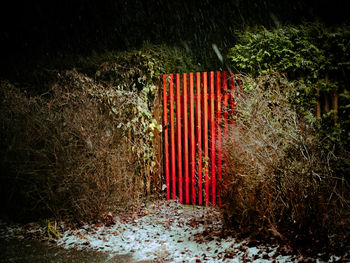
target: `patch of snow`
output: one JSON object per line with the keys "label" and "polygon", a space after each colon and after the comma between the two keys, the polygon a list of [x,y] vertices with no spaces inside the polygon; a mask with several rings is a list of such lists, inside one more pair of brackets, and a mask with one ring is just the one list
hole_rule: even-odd
{"label": "patch of snow", "polygon": [[[221,224],[219,213],[212,208],[207,207],[201,208],[183,206],[175,202],[162,203],[154,204],[146,208],[147,213],[142,216],[130,221],[124,222],[119,219],[114,225],[109,227],[103,226],[82,227],[82,229],[66,231],[61,239],[59,239],[57,244],[65,248],[73,248],[82,249],[88,247],[100,251],[106,251],[119,254],[132,254],[135,260],[162,260],[172,262],[215,262],[222,261],[229,257],[231,262],[240,262],[242,258],[250,259],[254,262],[271,262],[262,258],[262,251],[267,248],[261,247],[244,247],[243,243],[239,243],[233,238],[220,239],[217,235],[211,235],[210,231],[218,231]],[[286,261],[290,260],[291,256],[279,256],[278,261]],[[206,240],[203,232],[207,233],[210,239]]]}
{"label": "patch of snow", "polygon": [[340,262],[341,259],[342,258],[334,255],[332,255],[329,260],[329,262]]}
{"label": "patch of snow", "polygon": [[[247,240],[239,242],[233,237],[220,238],[222,223],[220,213],[215,208],[182,205],[175,201],[157,201],[128,216],[114,218],[115,224],[110,226],[100,225],[85,225],[78,229],[69,229],[64,232],[61,238],[57,240],[57,245],[67,249],[73,248],[81,250],[90,249],[106,252],[112,254],[132,254],[134,260],[153,260],[157,262],[270,262],[291,262],[296,259],[296,255],[280,255],[278,246],[267,246],[252,243]],[[6,223],[0,220],[0,238],[15,237],[24,238],[24,234],[35,237],[37,233],[45,234],[45,229],[35,224],[31,224],[23,226]],[[339,257],[333,256],[329,262],[340,261]],[[309,259],[313,261],[323,262],[317,259]]]}

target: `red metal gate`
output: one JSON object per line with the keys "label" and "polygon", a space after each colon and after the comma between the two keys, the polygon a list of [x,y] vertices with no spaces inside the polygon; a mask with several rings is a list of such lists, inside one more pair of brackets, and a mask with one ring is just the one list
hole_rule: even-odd
{"label": "red metal gate", "polygon": [[235,111],[235,88],[237,82],[241,90],[240,81],[236,82],[232,73],[222,72],[199,72],[195,73],[188,73],[163,75],[163,103],[164,165],[167,194],[167,199],[179,199],[180,203],[202,205],[211,203],[212,205],[221,204],[221,186],[224,175],[222,167],[223,163],[221,144],[222,128],[224,133],[228,134],[229,114]]}

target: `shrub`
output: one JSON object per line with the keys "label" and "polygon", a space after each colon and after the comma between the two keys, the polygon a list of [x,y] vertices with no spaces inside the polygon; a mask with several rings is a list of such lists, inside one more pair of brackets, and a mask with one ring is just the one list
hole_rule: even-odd
{"label": "shrub", "polygon": [[[99,85],[89,78],[75,72],[67,72],[60,77],[50,92],[41,96],[29,97],[8,83],[2,83],[1,96],[1,159],[1,178],[2,208],[17,216],[33,218],[54,216],[58,219],[69,217],[76,221],[92,221],[100,219],[105,214],[138,199],[138,196],[144,193],[144,178],[140,178],[140,165],[144,152],[143,148],[139,148],[139,141],[145,137],[144,123],[135,122],[131,126],[130,121],[134,121],[140,111],[147,112],[138,93],[127,91],[110,86]],[[128,129],[133,129],[132,137],[128,134]]]}
{"label": "shrub", "polygon": [[[316,128],[305,118],[298,116],[295,105],[291,102],[295,97],[295,90],[290,83],[280,76],[275,74],[262,76],[254,80],[247,77],[243,79],[245,93],[237,98],[237,105],[236,126],[231,128],[229,135],[224,138],[224,148],[228,155],[227,168],[228,176],[223,195],[223,213],[227,227],[240,230],[247,233],[262,234],[276,237],[290,244],[297,244],[302,247],[302,241],[320,242],[324,245],[330,242],[329,237],[343,237],[339,229],[344,229],[349,222],[349,183],[345,177],[349,170],[349,154],[343,151],[337,145],[330,149],[324,145],[330,145],[321,140],[317,133]],[[280,89],[276,89],[276,80],[279,80]]]}
{"label": "shrub", "polygon": [[41,61],[36,68],[25,70],[28,74],[22,79],[18,79],[20,85],[15,87],[7,82],[2,82],[0,94],[1,104],[0,122],[1,148],[1,173],[0,180],[3,211],[11,211],[13,215],[25,217],[50,217],[63,218],[70,217],[77,221],[83,220],[90,221],[99,219],[119,205],[126,207],[130,202],[137,201],[139,196],[159,194],[162,184],[161,169],[156,156],[161,141],[155,139],[162,129],[159,123],[160,112],[155,109],[160,95],[157,84],[163,73],[198,69],[185,51],[176,47],[146,45],[139,50],[120,52],[110,51],[102,53],[93,53],[90,57],[72,56]]}

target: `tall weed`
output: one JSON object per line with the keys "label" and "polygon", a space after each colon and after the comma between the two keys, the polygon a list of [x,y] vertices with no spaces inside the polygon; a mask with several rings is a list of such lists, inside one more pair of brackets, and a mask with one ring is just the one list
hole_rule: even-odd
{"label": "tall weed", "polygon": [[[73,71],[62,74],[48,93],[34,97],[29,97],[11,84],[2,83],[1,92],[1,174],[0,178],[2,210],[25,219],[43,217],[70,218],[75,221],[93,221],[101,219],[106,214],[121,206],[125,207],[144,193],[144,185],[140,176],[140,157],[133,152],[138,150],[138,142],[143,139],[141,133],[127,133],[128,129],[124,127],[133,117],[133,109],[139,106],[140,101],[139,94],[131,91],[119,90],[111,86],[102,86],[86,76]],[[111,109],[111,101],[119,107]],[[139,124],[135,124],[131,129]]]}
{"label": "tall weed", "polygon": [[[339,145],[330,148],[328,143],[320,139],[313,123],[297,115],[295,105],[291,102],[295,96],[293,86],[279,75],[265,75],[254,80],[247,77],[243,80],[245,92],[237,98],[237,113],[235,117],[235,126],[230,128],[229,136],[224,136],[224,149],[228,157],[226,167],[228,176],[227,182],[224,186],[223,207],[223,212],[226,224],[230,228],[249,233],[268,235],[282,240],[288,243],[301,245],[304,241],[329,244],[331,235],[344,235],[338,229],[344,229],[349,221],[349,182],[345,175],[349,172],[349,154],[342,150]],[[279,85],[275,87],[278,79]]]}

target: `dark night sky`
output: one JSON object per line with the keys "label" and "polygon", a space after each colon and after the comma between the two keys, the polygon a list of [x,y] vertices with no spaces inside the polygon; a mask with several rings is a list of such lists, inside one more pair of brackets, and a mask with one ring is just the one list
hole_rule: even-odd
{"label": "dark night sky", "polygon": [[250,0],[214,1],[205,0],[199,1],[145,1],[140,0],[128,1],[113,0],[99,1],[86,0],[66,1],[27,1],[23,3],[10,1],[7,6],[0,7],[1,27],[0,40],[3,46],[1,50],[2,62],[13,61],[20,57],[25,57],[29,59],[33,56],[70,51],[75,52],[88,52],[93,49],[104,48],[126,49],[140,45],[144,41],[155,43],[177,43],[188,42],[192,48],[202,48],[214,42],[221,46],[232,45],[232,31],[246,25],[252,25],[261,24],[268,27],[278,24],[297,24],[304,21],[318,21],[328,24],[340,24],[346,21],[348,10],[345,6],[344,1],[303,1],[269,0],[254,1]]}

